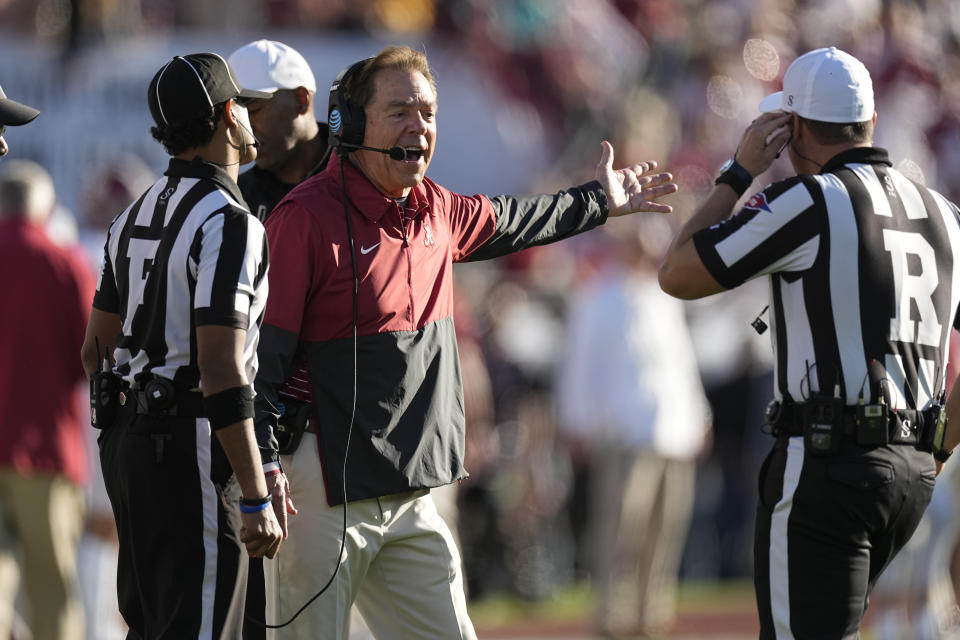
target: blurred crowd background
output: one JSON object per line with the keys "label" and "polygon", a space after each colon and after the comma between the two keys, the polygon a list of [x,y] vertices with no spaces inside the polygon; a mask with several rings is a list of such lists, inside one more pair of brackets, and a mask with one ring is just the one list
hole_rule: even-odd
{"label": "blurred crowd background", "polygon": [[[52,173],[61,204],[51,232],[87,248],[95,266],[108,222],[166,167],[162,149],[149,138],[145,91],[151,75],[171,54],[211,49],[225,55],[246,42],[264,37],[289,43],[304,54],[317,75],[319,105],[326,105],[325,89],[341,67],[396,42],[424,50],[438,71],[438,153],[428,175],[450,188],[467,193],[548,192],[591,180],[604,138],[614,144],[617,165],[653,158],[674,174],[681,191],[668,199],[675,209],[669,225],[683,220],[708,190],[764,95],[778,89],[782,73],[796,54],[832,44],[859,57],[872,73],[877,100],[876,144],[888,148],[898,170],[960,201],[960,4],[953,0],[197,0],[0,0],[0,81],[9,96],[42,109],[34,125],[7,130],[12,156],[36,160]],[[460,538],[471,599],[502,592],[537,600],[589,578],[592,435],[557,403],[557,380],[573,365],[568,320],[584,294],[608,273],[621,267],[623,241],[642,240],[654,260],[670,236],[659,225],[625,221],[560,244],[529,250],[496,262],[457,266],[459,295],[456,319],[467,392],[469,478],[455,492]],[[771,396],[770,341],[750,326],[766,304],[766,284],[759,281],[724,296],[684,305],[683,315],[712,419],[707,435],[687,457],[697,470],[690,522],[679,568],[680,580],[749,579],[756,474],[770,442],[761,429],[763,408]],[[924,599],[927,560],[919,556],[906,566],[890,600]],[[955,511],[951,495],[935,503],[921,544],[932,549]],[[754,183],[754,190],[792,173],[785,156]],[[107,508],[93,488],[92,513]],[[650,296],[647,311],[668,301]],[[104,523],[94,520],[93,534],[102,535]],[[594,331],[611,331],[600,317]]]}

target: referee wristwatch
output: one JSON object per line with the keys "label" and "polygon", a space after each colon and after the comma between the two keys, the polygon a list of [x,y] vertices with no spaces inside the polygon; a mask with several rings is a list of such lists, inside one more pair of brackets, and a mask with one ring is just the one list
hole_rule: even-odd
{"label": "referee wristwatch", "polygon": [[753,182],[753,176],[741,165],[736,161],[735,157],[732,157],[722,165],[719,176],[714,181],[715,185],[724,184],[728,184],[732,187],[739,197],[742,197]]}

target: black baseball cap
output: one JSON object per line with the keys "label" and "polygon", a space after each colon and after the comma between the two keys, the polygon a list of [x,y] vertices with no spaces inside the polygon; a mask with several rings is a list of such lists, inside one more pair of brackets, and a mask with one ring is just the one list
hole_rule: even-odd
{"label": "black baseball cap", "polygon": [[0,127],[8,125],[14,126],[27,124],[39,115],[38,110],[7,98],[0,86]]}
{"label": "black baseball cap", "polygon": [[149,108],[156,124],[161,127],[180,121],[190,120],[209,112],[212,107],[232,98],[270,98],[273,94],[241,88],[235,76],[224,58],[214,53],[197,53],[183,56],[176,56],[156,73],[149,86],[148,95]]}

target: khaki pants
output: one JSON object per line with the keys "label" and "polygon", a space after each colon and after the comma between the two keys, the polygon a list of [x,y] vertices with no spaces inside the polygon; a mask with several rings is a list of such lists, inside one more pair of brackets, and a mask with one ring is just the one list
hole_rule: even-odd
{"label": "khaki pants", "polygon": [[[84,632],[84,618],[77,577],[77,550],[84,519],[84,498],[81,488],[61,477],[42,474],[24,476],[10,469],[1,469],[0,474],[0,638],[9,638],[13,616],[13,606],[22,573],[28,609],[28,619],[34,640],[82,640]],[[22,560],[22,572],[17,559]]]}
{"label": "khaki pants", "polygon": [[693,507],[694,487],[694,463],[686,461],[669,460],[648,452],[631,450],[615,445],[596,450],[592,457],[592,518],[593,577],[597,595],[596,625],[601,629],[610,632],[657,632],[674,621],[677,575]]}
{"label": "khaki pants", "polygon": [[[342,565],[329,589],[307,607],[289,627],[268,632],[268,638],[279,640],[347,640],[351,605],[355,602],[375,638],[415,640],[476,640],[476,635],[467,613],[458,552],[448,528],[439,515],[429,491],[422,491],[352,502],[347,507],[347,533]],[[343,506],[328,507],[315,435],[307,432],[298,450],[282,460],[299,514],[289,517],[288,536],[275,560],[265,560],[267,622],[273,624],[285,622],[324,586],[336,567],[343,525]]]}

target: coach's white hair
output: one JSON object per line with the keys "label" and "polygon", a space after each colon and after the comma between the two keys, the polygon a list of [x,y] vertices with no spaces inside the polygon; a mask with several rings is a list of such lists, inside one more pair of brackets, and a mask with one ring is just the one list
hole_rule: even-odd
{"label": "coach's white hair", "polygon": [[54,209],[56,197],[52,179],[47,170],[35,162],[21,159],[7,160],[0,167],[0,218],[21,218],[35,224],[44,224]]}

